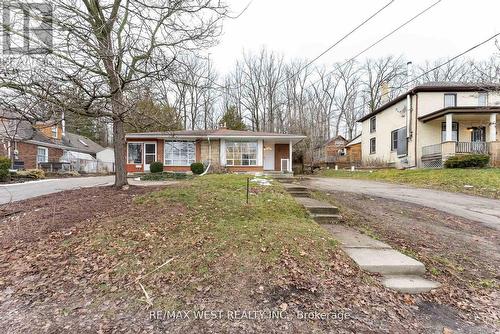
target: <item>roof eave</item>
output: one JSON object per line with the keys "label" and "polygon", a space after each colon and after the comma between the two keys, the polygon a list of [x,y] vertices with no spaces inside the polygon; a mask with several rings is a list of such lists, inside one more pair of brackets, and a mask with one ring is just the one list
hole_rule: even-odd
{"label": "roof eave", "polygon": [[287,134],[279,135],[253,135],[249,136],[237,135],[222,135],[218,134],[210,135],[180,135],[154,134],[150,134],[144,133],[142,134],[126,134],[126,138],[129,139],[153,138],[164,139],[174,138],[179,139],[204,139],[208,138],[215,139],[223,139],[228,138],[233,139],[237,138],[258,139],[299,139],[301,140],[306,138],[306,136],[298,135],[285,135]]}
{"label": "roof eave", "polygon": [[466,114],[470,113],[471,114],[483,114],[500,113],[500,106],[479,107],[469,106],[459,106],[457,107],[449,107],[443,108],[423,116],[418,117],[418,120],[424,123],[431,121],[451,113]]}

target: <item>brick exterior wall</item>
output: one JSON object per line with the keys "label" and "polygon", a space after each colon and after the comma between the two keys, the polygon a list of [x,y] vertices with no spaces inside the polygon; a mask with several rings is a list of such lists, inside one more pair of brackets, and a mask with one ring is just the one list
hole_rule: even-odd
{"label": "brick exterior wall", "polygon": [[226,166],[227,171],[230,172],[263,172],[263,166]]}
{"label": "brick exterior wall", "polygon": [[[143,139],[136,139],[126,141],[128,142],[135,142],[148,143],[155,142],[157,146],[157,155],[155,160],[159,161],[164,163],[164,139],[158,139],[156,140],[148,138]],[[187,172],[191,171],[191,166],[164,166],[164,171],[181,172]],[[126,164],[126,171],[129,173],[144,172],[144,168],[143,164]],[[202,145],[202,141],[196,141],[195,146],[195,161],[199,162],[204,160],[201,160]],[[218,157],[218,149],[217,151],[217,159]]]}
{"label": "brick exterior wall", "polygon": [[[32,169],[37,168],[36,158],[37,154],[37,147],[43,147],[42,145],[30,144],[32,143],[17,142],[17,149],[19,153],[18,155],[18,159],[24,162],[25,169]],[[58,162],[60,158],[61,158],[63,154],[63,150],[56,148],[48,147],[48,161],[50,162],[54,161]]]}

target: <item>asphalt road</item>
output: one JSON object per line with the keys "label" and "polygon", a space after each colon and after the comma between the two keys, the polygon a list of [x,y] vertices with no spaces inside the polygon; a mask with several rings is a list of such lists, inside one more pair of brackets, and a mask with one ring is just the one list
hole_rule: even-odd
{"label": "asphalt road", "polygon": [[5,204],[11,202],[18,201],[39,196],[66,190],[90,187],[110,185],[114,184],[114,176],[100,176],[96,177],[83,177],[59,179],[50,179],[16,184],[0,185],[0,204]]}
{"label": "asphalt road", "polygon": [[313,178],[303,183],[313,189],[325,191],[333,191],[337,190],[341,191],[358,193],[412,203],[432,208],[457,216],[476,221],[495,229],[500,230],[500,200],[491,199],[463,194],[427,189],[417,188],[403,185],[372,181],[334,178]]}

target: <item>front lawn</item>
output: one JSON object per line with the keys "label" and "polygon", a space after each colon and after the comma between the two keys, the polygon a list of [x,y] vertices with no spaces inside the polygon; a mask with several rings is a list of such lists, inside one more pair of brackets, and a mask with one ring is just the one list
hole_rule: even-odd
{"label": "front lawn", "polygon": [[418,187],[430,188],[454,192],[460,192],[494,198],[500,198],[500,168],[486,168],[484,169],[422,169],[404,170],[388,169],[368,171],[366,170],[359,170],[354,172],[341,170],[336,171],[332,169],[320,171],[317,175],[327,177],[351,178],[373,180],[414,185]]}
{"label": "front lawn", "polygon": [[[375,277],[359,270],[343,252],[329,233],[308,217],[305,210],[275,181],[269,187],[251,182],[249,204],[246,204],[246,175],[206,175],[163,187],[134,187],[124,190],[107,187],[79,189],[40,197],[0,207],[5,216],[0,224],[0,332],[13,333],[60,332],[97,332],[200,333],[211,332],[264,333],[287,332],[301,333],[362,332],[425,332],[430,328],[443,330],[419,305],[425,303],[421,297],[395,293],[384,288]],[[207,315],[210,319],[196,319],[194,312],[215,311]],[[314,315],[319,313],[329,318],[300,318],[304,312]],[[166,312],[180,316],[190,313],[188,318],[165,318]],[[460,321],[454,312],[453,321]]]}

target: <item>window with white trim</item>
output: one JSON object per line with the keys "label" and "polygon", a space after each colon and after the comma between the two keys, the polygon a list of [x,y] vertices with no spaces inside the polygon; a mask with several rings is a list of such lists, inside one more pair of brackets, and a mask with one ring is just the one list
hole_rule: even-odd
{"label": "window with white trim", "polygon": [[38,147],[37,150],[37,164],[40,163],[48,162],[48,148],[44,147]]}
{"label": "window with white trim", "polygon": [[375,137],[370,139],[370,154],[375,154],[376,152],[376,139]]}
{"label": "window with white trim", "polygon": [[398,148],[398,130],[393,130],[391,133],[391,151],[396,151]]}
{"label": "window with white trim", "polygon": [[257,166],[257,149],[258,145],[257,142],[226,142],[226,166]]}
{"label": "window with white trim", "polygon": [[143,144],[141,143],[128,143],[128,164],[142,164],[143,150]]}
{"label": "window with white trim", "polygon": [[[452,122],[452,141],[458,141],[459,135],[459,123],[457,122]],[[445,142],[446,140],[446,122],[442,122],[442,124],[441,128],[442,128],[441,132],[442,142]]]}
{"label": "window with white trim", "polygon": [[453,93],[447,94],[449,93],[445,93],[444,96],[444,106],[445,108],[450,107],[456,107],[457,105],[457,95]]}
{"label": "window with white trim", "polygon": [[488,93],[486,92],[481,92],[479,93],[478,94],[478,106],[487,106],[488,104]]}
{"label": "window with white trim", "polygon": [[52,138],[57,138],[58,136],[58,130],[57,125],[54,125],[54,127],[53,125],[51,129],[52,133]]}
{"label": "window with white trim", "polygon": [[376,131],[376,116],[374,116],[370,118],[369,123],[370,129],[370,133],[372,133]]}
{"label": "window with white trim", "polygon": [[164,161],[165,165],[170,166],[189,166],[196,161],[195,148],[195,143],[192,141],[165,141],[164,150]]}

